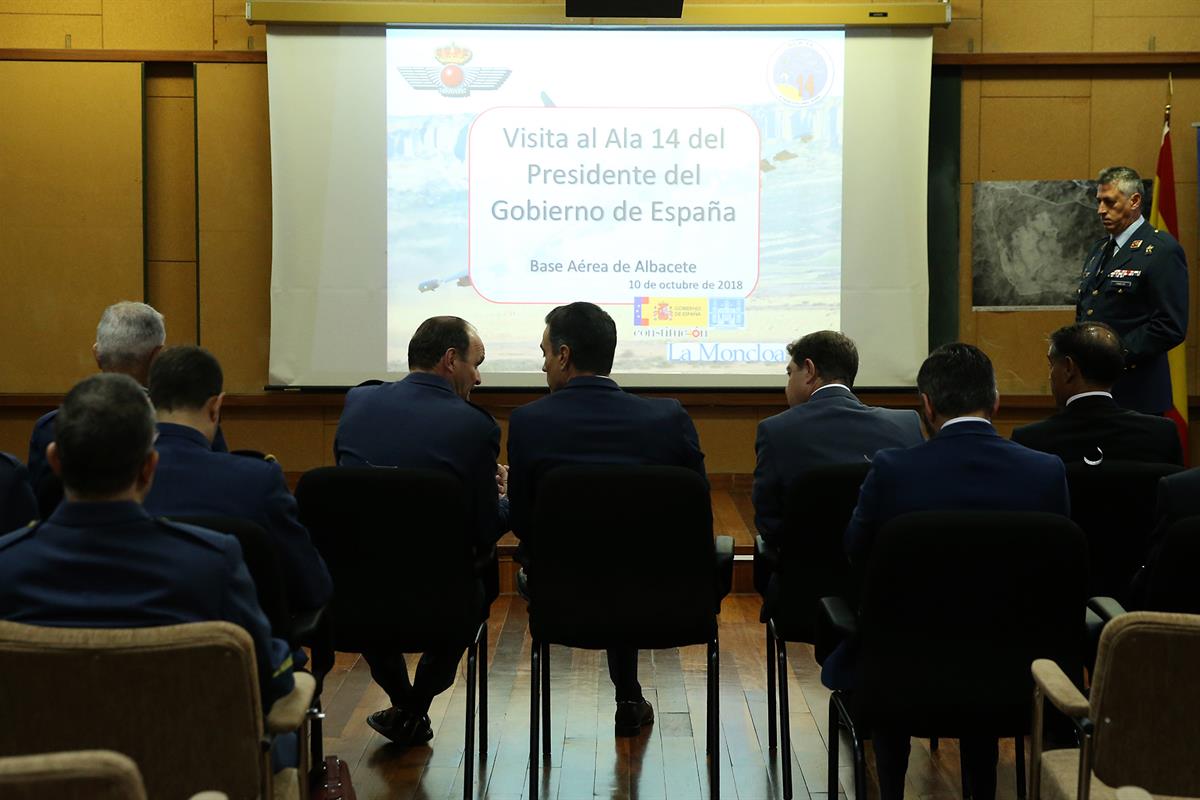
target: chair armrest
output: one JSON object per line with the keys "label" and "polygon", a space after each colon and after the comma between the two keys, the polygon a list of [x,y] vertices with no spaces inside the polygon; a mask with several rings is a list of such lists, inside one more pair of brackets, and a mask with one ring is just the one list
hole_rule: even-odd
{"label": "chair armrest", "polygon": [[777,570],[780,555],[777,547],[767,542],[761,534],[756,534],[754,542],[755,546],[753,566],[753,572],[754,588],[761,596],[765,597],[772,574]]}
{"label": "chair armrest", "polygon": [[294,687],[291,692],[273,703],[267,715],[265,726],[268,734],[280,734],[292,732],[300,728],[312,703],[316,686],[315,678],[308,673],[296,672],[294,676]]}
{"label": "chair armrest", "polygon": [[305,643],[310,641],[320,625],[326,610],[325,606],[314,609],[291,614],[291,632],[290,641],[294,647],[299,643]]}
{"label": "chair armrest", "polygon": [[722,535],[715,538],[715,561],[717,570],[718,590],[718,600],[728,595],[732,588],[734,557],[734,540],[732,536]]}
{"label": "chair armrest", "polygon": [[1089,702],[1055,662],[1048,659],[1036,659],[1032,665],[1032,672],[1035,683],[1049,701],[1057,708],[1072,719],[1086,718],[1090,710]]}
{"label": "chair armrest", "polygon": [[818,602],[818,608],[815,623],[814,640],[814,656],[819,664],[823,664],[825,659],[843,642],[854,636],[857,631],[857,616],[845,598],[837,596],[823,597]]}
{"label": "chair armrest", "polygon": [[1102,621],[1106,623],[1118,616],[1127,612],[1120,603],[1114,598],[1101,596],[1091,598],[1088,602],[1088,608],[1100,617]]}
{"label": "chair armrest", "polygon": [[845,598],[839,596],[823,597],[818,601],[819,609],[819,622],[841,640],[851,637],[857,632],[857,616],[851,608]]}

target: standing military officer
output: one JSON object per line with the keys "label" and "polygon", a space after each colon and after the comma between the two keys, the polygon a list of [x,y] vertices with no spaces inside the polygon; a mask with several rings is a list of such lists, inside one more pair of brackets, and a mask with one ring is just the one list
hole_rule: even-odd
{"label": "standing military officer", "polygon": [[1098,213],[1108,236],[1095,244],[1089,253],[1080,279],[1076,309],[1076,322],[1105,322],[1119,334],[1124,345],[1125,373],[1111,389],[1118,405],[1145,413],[1160,414],[1173,406],[1167,352],[1185,340],[1188,322],[1188,276],[1184,253],[1178,242],[1166,232],[1153,229],[1142,216],[1143,199],[1141,177],[1129,167],[1110,167],[1100,172],[1097,191]]}

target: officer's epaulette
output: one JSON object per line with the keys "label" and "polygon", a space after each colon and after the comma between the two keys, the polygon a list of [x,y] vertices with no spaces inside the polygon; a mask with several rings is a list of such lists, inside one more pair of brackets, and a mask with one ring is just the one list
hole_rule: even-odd
{"label": "officer's epaulette", "polygon": [[477,411],[482,414],[490,421],[494,423],[495,419],[492,414],[482,407],[468,400],[467,404]]}
{"label": "officer's epaulette", "polygon": [[44,522],[36,519],[31,521],[26,527],[14,531],[1,537],[4,541],[0,541],[0,550],[8,547],[32,535]]}

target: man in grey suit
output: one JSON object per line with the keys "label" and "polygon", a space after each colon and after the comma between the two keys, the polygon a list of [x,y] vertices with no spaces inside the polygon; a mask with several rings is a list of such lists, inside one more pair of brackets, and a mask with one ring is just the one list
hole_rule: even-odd
{"label": "man in grey suit", "polygon": [[820,331],[806,335],[789,345],[788,381],[785,393],[790,409],[761,422],[757,428],[756,447],[757,460],[752,495],[757,529],[769,543],[781,533],[788,487],[804,472],[824,465],[869,462],[879,449],[912,446],[923,441],[919,416],[915,410],[894,410],[866,406],[851,391],[860,361],[853,340],[839,332]]}

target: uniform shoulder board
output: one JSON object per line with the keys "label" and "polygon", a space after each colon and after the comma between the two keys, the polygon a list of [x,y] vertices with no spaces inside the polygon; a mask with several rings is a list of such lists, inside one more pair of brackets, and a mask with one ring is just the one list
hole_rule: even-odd
{"label": "uniform shoulder board", "polygon": [[16,530],[3,536],[5,540],[0,546],[1,550],[27,538],[31,535],[45,522],[41,520],[31,520],[27,526]]}
{"label": "uniform shoulder board", "polygon": [[487,418],[491,422],[495,423],[495,418],[487,410],[476,404],[468,400],[467,403],[470,407],[474,409]]}

